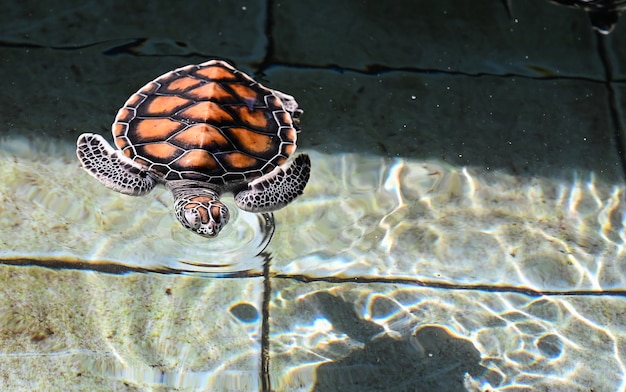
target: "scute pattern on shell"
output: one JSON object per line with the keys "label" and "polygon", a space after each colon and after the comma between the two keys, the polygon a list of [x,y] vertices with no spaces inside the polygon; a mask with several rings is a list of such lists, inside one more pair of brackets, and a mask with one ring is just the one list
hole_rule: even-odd
{"label": "scute pattern on shell", "polygon": [[222,61],[213,60],[202,64],[187,66],[167,73],[147,84],[130,97],[118,113],[112,127],[115,143],[125,155],[167,180],[190,179],[220,184],[249,181],[265,174],[285,163],[288,157],[295,151],[297,134],[292,117],[272,90],[266,88],[248,76]]}

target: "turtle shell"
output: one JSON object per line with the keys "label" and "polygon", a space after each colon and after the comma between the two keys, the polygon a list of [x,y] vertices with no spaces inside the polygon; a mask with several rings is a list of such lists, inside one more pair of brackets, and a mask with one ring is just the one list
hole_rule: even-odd
{"label": "turtle shell", "polygon": [[150,82],[130,97],[118,112],[112,127],[115,144],[128,157],[139,163],[166,180],[188,179],[206,181],[220,185],[248,181],[270,172],[277,166],[282,165],[295,150],[297,134],[292,116],[285,108],[279,97],[272,91],[223,61],[212,60],[199,65],[186,66],[167,73]]}

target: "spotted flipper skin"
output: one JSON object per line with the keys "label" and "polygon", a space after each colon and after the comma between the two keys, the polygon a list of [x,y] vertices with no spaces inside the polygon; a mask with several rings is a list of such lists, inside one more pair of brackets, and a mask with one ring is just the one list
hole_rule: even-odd
{"label": "spotted flipper skin", "polygon": [[269,212],[277,210],[285,206],[291,202],[297,197],[302,194],[310,176],[311,164],[309,156],[305,154],[299,154],[292,162],[288,163],[286,167],[278,167],[266,175],[250,183],[247,188],[241,191],[235,195],[235,200],[238,207],[243,210],[256,213],[263,212]]}
{"label": "spotted flipper skin", "polygon": [[120,151],[113,149],[109,143],[101,136],[97,134],[86,133],[79,136],[77,143],[77,156],[83,169],[99,181],[108,188],[124,194],[137,196],[146,194],[152,190],[157,184],[157,180],[147,172],[140,165],[123,155]]}

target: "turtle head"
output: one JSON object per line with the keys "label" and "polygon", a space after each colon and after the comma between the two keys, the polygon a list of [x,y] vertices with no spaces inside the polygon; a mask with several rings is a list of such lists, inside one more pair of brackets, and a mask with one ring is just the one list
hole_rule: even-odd
{"label": "turtle head", "polygon": [[230,214],[226,205],[219,201],[218,196],[215,192],[205,189],[196,189],[194,194],[186,192],[175,193],[175,202],[174,204],[175,214],[180,223],[189,230],[204,237],[216,237],[229,220]]}

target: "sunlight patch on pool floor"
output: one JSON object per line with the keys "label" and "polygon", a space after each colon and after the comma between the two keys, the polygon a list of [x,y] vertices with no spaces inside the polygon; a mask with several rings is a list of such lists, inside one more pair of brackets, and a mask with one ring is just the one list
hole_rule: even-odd
{"label": "sunlight patch on pool floor", "polygon": [[323,277],[407,278],[449,284],[487,284],[497,286],[527,288],[540,291],[561,290],[607,290],[626,286],[623,269],[625,264],[623,219],[624,213],[624,187],[599,183],[592,173],[578,174],[572,172],[571,180],[512,176],[501,172],[488,172],[474,168],[455,168],[439,163],[349,155],[327,156],[313,152],[313,179],[302,200],[275,215],[278,222],[275,238],[267,249],[272,255],[272,270],[278,274]]}
{"label": "sunlight patch on pool floor", "polygon": [[[100,379],[147,387],[178,387],[183,390],[218,384],[227,389],[258,389],[262,351],[260,339],[264,261],[269,262],[269,377],[275,390],[331,390],[331,386],[360,380],[382,388],[398,382],[421,383],[440,391],[461,386],[478,391],[544,386],[551,390],[616,390],[624,387],[626,330],[621,327],[624,279],[624,187],[602,183],[591,173],[572,173],[570,178],[524,177],[472,168],[458,168],[439,162],[309,151],[314,166],[310,183],[302,197],[275,214],[276,231],[264,253],[250,244],[263,244],[265,222],[253,214],[238,214],[219,239],[207,240],[186,232],[172,219],[170,196],[163,192],[136,199],[107,190],[79,169],[71,145],[42,145],[20,138],[3,140],[0,145],[3,181],[0,192],[4,207],[0,257],[8,264],[37,264],[37,258],[48,260],[46,268],[6,266],[3,329],[9,331],[0,356],[0,367],[11,368],[14,357],[22,358],[27,369],[43,369],[55,362],[66,373],[59,382],[80,376],[83,386]],[[162,274],[109,275],[65,270],[73,267],[87,269],[103,261],[132,270],[194,274],[184,260],[193,260],[201,275],[216,268],[222,273],[248,271],[259,278],[210,279]],[[21,375],[17,374],[7,385],[19,385]],[[600,380],[592,369],[604,369]]]}
{"label": "sunlight patch on pool floor", "polygon": [[5,180],[0,185],[0,199],[4,206],[0,221],[0,259],[15,260],[65,261],[69,264],[109,265],[112,270],[117,266],[130,269],[169,272],[191,272],[215,274],[246,271],[258,275],[262,269],[263,257],[258,255],[271,239],[274,227],[272,216],[238,212],[231,199],[225,201],[231,211],[231,223],[223,230],[218,241],[203,238],[184,229],[172,216],[172,196],[161,186],[146,197],[136,197],[121,195],[104,187],[80,168],[74,152],[75,146],[60,142],[37,143],[30,139],[18,137],[0,139],[0,173]]}
{"label": "sunlight patch on pool floor", "polygon": [[[137,274],[117,275],[78,271],[18,266],[4,266],[0,271],[0,375],[0,389],[5,390],[70,390],[74,389],[100,391],[146,389],[206,390],[214,387],[224,391],[259,390],[261,309],[263,283],[261,278],[213,279],[157,274]],[[248,308],[245,318],[239,308]]]}

